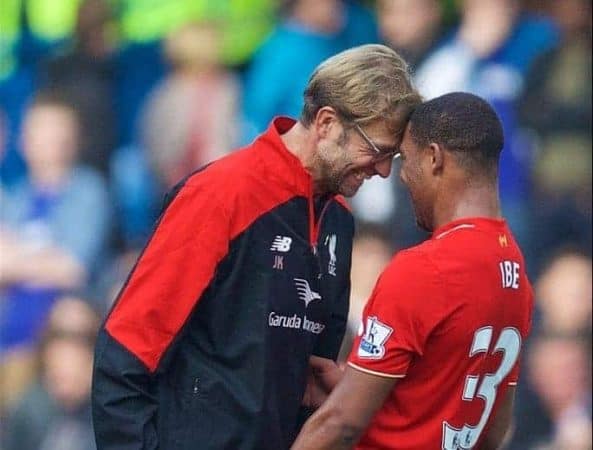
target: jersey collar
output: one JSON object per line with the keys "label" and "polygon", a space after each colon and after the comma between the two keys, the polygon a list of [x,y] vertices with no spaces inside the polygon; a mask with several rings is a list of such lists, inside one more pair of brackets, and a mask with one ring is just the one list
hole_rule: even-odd
{"label": "jersey collar", "polygon": [[506,227],[506,222],[504,219],[485,217],[469,217],[456,220],[443,225],[434,231],[430,239],[439,239],[455,231],[465,229],[480,229],[485,230],[500,231],[501,229]]}

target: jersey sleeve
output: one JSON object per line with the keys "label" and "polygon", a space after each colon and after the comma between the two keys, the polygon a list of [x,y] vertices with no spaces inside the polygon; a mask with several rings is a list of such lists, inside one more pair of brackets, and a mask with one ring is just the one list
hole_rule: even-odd
{"label": "jersey sleeve", "polygon": [[413,358],[424,353],[425,344],[431,331],[438,322],[439,316],[441,292],[437,272],[420,252],[402,252],[396,256],[380,277],[363,313],[362,323],[357,337],[354,342],[348,362],[352,367],[366,372],[389,377],[404,377]]}

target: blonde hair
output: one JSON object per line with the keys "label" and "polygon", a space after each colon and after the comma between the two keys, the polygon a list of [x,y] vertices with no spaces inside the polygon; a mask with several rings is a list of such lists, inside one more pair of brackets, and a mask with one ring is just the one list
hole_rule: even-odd
{"label": "blonde hair", "polygon": [[422,99],[413,86],[408,66],[404,59],[393,50],[381,44],[370,44],[352,48],[337,54],[321,63],[314,71],[304,92],[304,105],[300,121],[307,127],[311,124],[320,108],[327,106],[334,108],[342,120],[362,124],[367,124],[379,120],[386,121],[389,129],[395,132],[400,130],[403,121],[407,120],[414,108]]}

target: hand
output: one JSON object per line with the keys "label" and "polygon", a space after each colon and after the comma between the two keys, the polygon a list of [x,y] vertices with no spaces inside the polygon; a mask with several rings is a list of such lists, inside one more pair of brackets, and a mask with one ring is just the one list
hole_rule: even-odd
{"label": "hand", "polygon": [[329,395],[329,392],[323,388],[318,377],[309,369],[307,377],[307,383],[305,393],[303,398],[302,405],[308,408],[317,409],[326,400]]}
{"label": "hand", "polygon": [[307,384],[303,401],[303,405],[310,408],[317,408],[324,402],[343,375],[343,369],[336,363],[329,359],[312,356],[309,362],[309,368],[307,378]]}

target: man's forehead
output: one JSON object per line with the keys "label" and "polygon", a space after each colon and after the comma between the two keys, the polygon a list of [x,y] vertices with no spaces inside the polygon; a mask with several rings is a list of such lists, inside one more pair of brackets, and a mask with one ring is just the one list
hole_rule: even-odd
{"label": "man's forehead", "polygon": [[409,141],[411,138],[411,125],[409,122],[406,126],[402,137],[404,141]]}
{"label": "man's forehead", "polygon": [[365,127],[363,127],[365,131],[370,138],[374,141],[377,146],[386,148],[393,147],[399,144],[401,137],[398,133],[394,133],[387,122],[382,121],[372,123]]}

